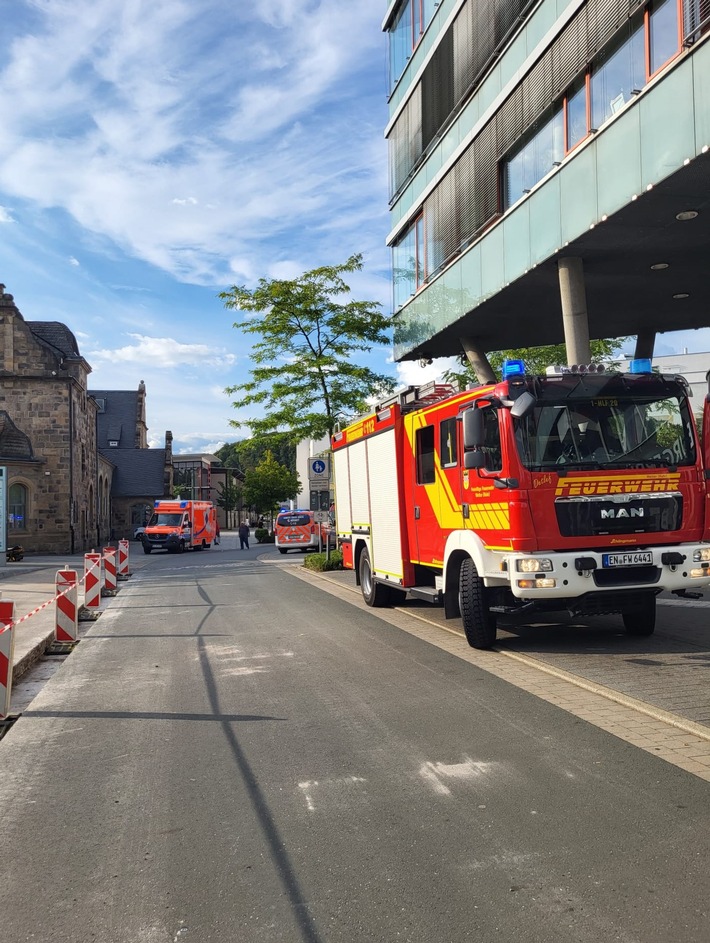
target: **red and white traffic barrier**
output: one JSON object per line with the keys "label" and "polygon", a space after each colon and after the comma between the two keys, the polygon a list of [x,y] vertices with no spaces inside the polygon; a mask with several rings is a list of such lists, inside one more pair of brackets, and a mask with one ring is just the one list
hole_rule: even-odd
{"label": "red and white traffic barrier", "polygon": [[115,591],[117,587],[116,558],[116,550],[111,547],[105,547],[103,550],[104,584],[107,591]]}
{"label": "red and white traffic barrier", "polygon": [[102,579],[101,578],[101,553],[90,552],[84,555],[85,566],[84,569],[84,606],[88,609],[98,609],[100,606]]}
{"label": "red and white traffic barrier", "polygon": [[4,719],[10,713],[10,703],[14,654],[14,608],[15,604],[11,601],[0,600],[0,719]]}
{"label": "red and white traffic barrier", "polygon": [[130,541],[126,539],[120,539],[118,542],[118,561],[117,570],[120,577],[128,576],[129,572],[129,553]]}
{"label": "red and white traffic barrier", "polygon": [[55,640],[61,642],[76,641],[78,637],[78,576],[77,572],[66,568],[56,572],[56,603]]}

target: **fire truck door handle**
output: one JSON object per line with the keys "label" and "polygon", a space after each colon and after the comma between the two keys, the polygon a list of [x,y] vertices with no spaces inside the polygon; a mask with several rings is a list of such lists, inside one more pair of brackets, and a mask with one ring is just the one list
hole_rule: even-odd
{"label": "fire truck door handle", "polygon": [[463,503],[462,506],[462,515],[464,519],[468,519],[470,516],[470,507],[468,503]]}
{"label": "fire truck door handle", "polygon": [[414,510],[414,519],[416,520],[420,519],[420,507],[415,505]]}

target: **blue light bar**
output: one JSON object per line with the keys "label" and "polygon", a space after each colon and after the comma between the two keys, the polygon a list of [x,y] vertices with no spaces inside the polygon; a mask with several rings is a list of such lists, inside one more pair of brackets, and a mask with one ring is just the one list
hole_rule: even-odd
{"label": "blue light bar", "polygon": [[514,376],[521,376],[525,374],[525,368],[524,361],[519,359],[509,359],[504,361],[502,369],[502,376],[504,380]]}
{"label": "blue light bar", "polygon": [[652,361],[648,358],[643,358],[641,359],[637,359],[631,360],[629,367],[629,371],[631,374],[652,373]]}

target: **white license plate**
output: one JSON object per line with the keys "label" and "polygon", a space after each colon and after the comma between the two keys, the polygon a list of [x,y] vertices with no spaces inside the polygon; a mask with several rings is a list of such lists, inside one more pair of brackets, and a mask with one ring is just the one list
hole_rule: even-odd
{"label": "white license plate", "polygon": [[603,567],[611,567],[641,565],[648,565],[653,563],[653,555],[651,551],[638,551],[635,552],[607,553],[602,555],[602,563]]}

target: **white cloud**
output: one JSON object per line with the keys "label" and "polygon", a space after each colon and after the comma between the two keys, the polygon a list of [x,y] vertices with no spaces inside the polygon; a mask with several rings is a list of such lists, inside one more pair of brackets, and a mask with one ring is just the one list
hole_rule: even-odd
{"label": "white cloud", "polygon": [[78,267],[80,266],[80,262],[74,257],[70,256],[68,260],[68,261],[71,266]]}
{"label": "white cloud", "polygon": [[[57,0],[32,6],[37,20],[32,29],[14,37],[0,69],[0,190],[45,208],[62,207],[86,230],[107,238],[125,251],[186,281],[221,285],[234,273],[251,277],[287,264],[273,245],[274,236],[290,242],[317,264],[339,261],[357,248],[373,224],[371,206],[386,214],[384,151],[385,94],[381,82],[363,90],[371,75],[363,65],[374,48],[385,54],[380,28],[381,0],[344,4],[339,0],[269,0],[235,5],[229,0]],[[322,224],[337,205],[341,231],[336,240]],[[379,248],[386,225],[384,215],[377,223]]]}
{"label": "white cloud", "polygon": [[11,215],[9,210],[5,206],[0,206],[0,223],[10,223],[15,222]]}
{"label": "white cloud", "polygon": [[170,370],[182,366],[194,366],[222,368],[232,366],[236,361],[236,357],[227,351],[202,344],[191,344],[181,343],[172,338],[163,338],[151,337],[138,334],[129,334],[137,342],[117,349],[100,349],[88,351],[86,355],[89,362],[105,360],[112,363],[139,364],[152,371]]}

